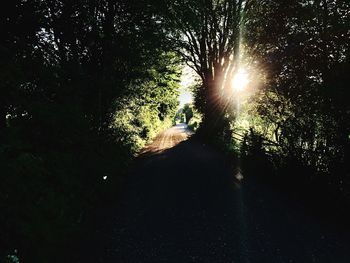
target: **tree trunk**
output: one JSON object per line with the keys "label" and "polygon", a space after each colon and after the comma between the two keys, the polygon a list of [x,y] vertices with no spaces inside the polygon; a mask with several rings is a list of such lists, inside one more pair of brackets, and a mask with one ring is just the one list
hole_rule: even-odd
{"label": "tree trunk", "polygon": [[204,118],[202,126],[202,134],[207,138],[217,138],[221,136],[223,132],[225,125],[225,106],[221,94],[221,88],[219,83],[210,83],[205,86],[206,96],[206,103],[205,107]]}

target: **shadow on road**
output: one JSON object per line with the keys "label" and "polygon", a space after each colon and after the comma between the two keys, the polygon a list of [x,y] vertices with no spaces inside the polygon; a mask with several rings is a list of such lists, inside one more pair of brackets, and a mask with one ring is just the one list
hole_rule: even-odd
{"label": "shadow on road", "polygon": [[118,204],[111,208],[108,215],[101,215],[101,221],[105,222],[103,226],[99,226],[98,240],[91,243],[95,256],[88,257],[93,262],[172,262],[176,263],[189,262],[342,262],[350,262],[349,235],[337,230],[334,226],[326,225],[304,212],[303,208],[251,178],[246,178],[240,184],[235,178],[235,171],[222,155],[193,138],[178,144],[172,148],[142,155],[135,163],[135,168],[130,175],[125,185],[122,197]]}

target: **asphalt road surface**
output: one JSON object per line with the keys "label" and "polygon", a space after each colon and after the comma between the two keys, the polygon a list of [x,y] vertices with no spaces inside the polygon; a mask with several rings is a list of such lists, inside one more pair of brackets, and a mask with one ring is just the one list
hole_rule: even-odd
{"label": "asphalt road surface", "polygon": [[268,263],[293,262],[299,263],[314,262],[325,262],[346,263],[350,262],[350,234],[342,227],[327,220],[321,220],[306,209],[301,204],[252,178],[244,178],[240,181],[236,179],[238,168],[234,168],[220,153],[194,139],[186,140],[191,134],[185,125],[179,125],[160,134],[151,145],[146,148],[136,162],[135,167],[123,189],[122,197],[110,211],[108,215],[101,215],[101,221],[106,223],[98,230],[97,240],[92,241],[91,248],[86,251],[91,262],[117,263],[150,262],[163,262],[184,263],[188,262],[233,263],[264,262]]}

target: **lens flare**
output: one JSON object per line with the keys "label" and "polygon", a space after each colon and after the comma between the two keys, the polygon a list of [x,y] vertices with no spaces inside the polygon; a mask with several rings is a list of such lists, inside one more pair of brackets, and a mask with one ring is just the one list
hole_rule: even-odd
{"label": "lens flare", "polygon": [[232,85],[233,90],[239,92],[239,91],[243,91],[247,86],[249,82],[248,73],[243,69],[239,69],[235,74],[233,78]]}

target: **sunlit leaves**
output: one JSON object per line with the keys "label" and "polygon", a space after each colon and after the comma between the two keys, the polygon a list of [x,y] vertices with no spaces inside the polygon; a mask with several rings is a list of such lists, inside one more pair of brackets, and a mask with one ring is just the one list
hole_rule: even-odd
{"label": "sunlit leaves", "polygon": [[256,9],[252,9],[247,24],[247,43],[252,49],[248,50],[252,57],[257,57],[264,67],[267,77],[259,98],[256,102],[258,118],[262,118],[266,126],[272,126],[275,131],[270,134],[264,134],[268,140],[274,140],[283,154],[294,156],[304,163],[324,172],[329,170],[333,164],[344,158],[346,144],[344,139],[349,130],[349,109],[345,101],[349,101],[349,92],[344,90],[347,77],[346,68],[349,68],[349,30],[344,26],[350,22],[349,12],[350,8],[349,3],[340,0],[326,1],[286,1],[268,1],[259,3]]}

